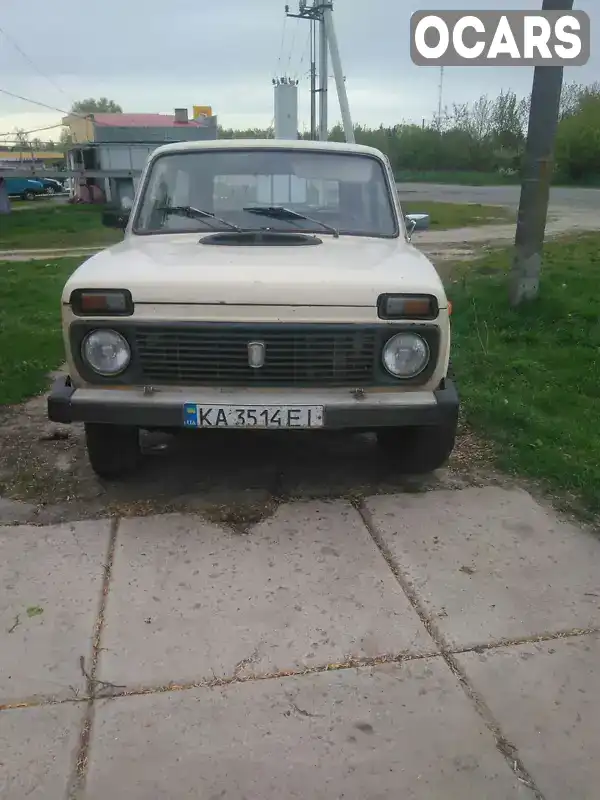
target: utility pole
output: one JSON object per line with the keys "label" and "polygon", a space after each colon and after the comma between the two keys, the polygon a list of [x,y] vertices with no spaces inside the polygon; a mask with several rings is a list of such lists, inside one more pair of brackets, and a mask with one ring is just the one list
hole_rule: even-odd
{"label": "utility pole", "polygon": [[[310,42],[311,58],[311,138],[326,141],[328,137],[328,53],[331,58],[342,119],[347,142],[354,142],[354,130],[351,119],[348,100],[332,13],[333,5],[331,0],[313,0],[312,5],[308,5],[308,0],[299,0],[299,10],[297,14],[290,13],[288,5],[285,9],[287,16],[310,20],[311,30]],[[319,124],[317,137],[316,112],[316,94],[319,94]],[[316,52],[319,56],[319,88],[317,88]],[[317,24],[319,28],[319,45],[317,49]]]}
{"label": "utility pole", "polygon": [[[509,300],[513,307],[538,296],[542,261],[542,256],[553,166],[554,145],[558,121],[563,79],[563,66],[540,66],[535,68],[533,81],[524,167],[516,232],[514,257],[509,278]],[[571,11],[575,0],[543,0],[542,11]]]}
{"label": "utility pole", "polygon": [[[327,31],[325,23],[325,9],[328,7],[326,2],[319,5],[320,14],[319,23],[319,139],[326,142],[328,138],[328,45]],[[314,0],[314,7],[318,6],[318,0]]]}
{"label": "utility pole", "polygon": [[323,14],[323,24],[326,38],[329,43],[329,46],[336,87],[346,142],[351,143],[355,143],[354,128],[352,122],[346,89],[345,78],[343,74],[342,65],[336,33],[333,21],[332,8],[332,3],[325,7]]}
{"label": "utility pole", "polygon": [[316,105],[316,25],[314,19],[310,19],[310,96],[311,118],[311,124],[310,128],[311,132],[310,140],[317,140]]}

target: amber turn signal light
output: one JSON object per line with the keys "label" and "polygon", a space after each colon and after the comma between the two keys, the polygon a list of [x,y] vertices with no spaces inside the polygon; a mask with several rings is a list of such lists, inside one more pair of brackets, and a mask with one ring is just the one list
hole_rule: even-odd
{"label": "amber turn signal light", "polygon": [[399,319],[435,319],[438,315],[439,309],[436,297],[430,295],[384,294],[379,297],[377,302],[378,316],[382,319],[390,320]]}
{"label": "amber turn signal light", "polygon": [[73,313],[79,316],[129,316],[133,314],[134,306],[131,294],[128,290],[112,289],[107,290],[95,289],[77,289],[71,294],[70,303]]}

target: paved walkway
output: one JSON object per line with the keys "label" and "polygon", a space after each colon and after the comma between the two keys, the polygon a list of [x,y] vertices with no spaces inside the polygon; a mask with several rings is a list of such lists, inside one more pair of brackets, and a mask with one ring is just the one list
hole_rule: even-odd
{"label": "paved walkway", "polygon": [[48,527],[0,526],[0,799],[5,800],[107,800],[178,800],[185,798],[267,800],[484,799],[596,800],[600,783],[600,580],[598,539],[542,508],[525,491],[491,487],[371,497],[356,507],[342,500],[288,503],[244,534],[207,523],[194,514],[82,522]]}

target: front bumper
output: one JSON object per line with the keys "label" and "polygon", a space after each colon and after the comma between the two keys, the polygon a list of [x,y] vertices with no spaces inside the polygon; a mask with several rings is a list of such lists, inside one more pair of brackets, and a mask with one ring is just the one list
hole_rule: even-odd
{"label": "front bumper", "polygon": [[356,429],[369,430],[385,427],[455,424],[458,416],[459,398],[454,382],[446,380],[443,388],[433,391],[410,391],[398,392],[365,390],[363,397],[356,397],[350,390],[338,389],[321,390],[249,389],[160,388],[146,394],[142,388],[74,388],[66,377],[56,379],[48,400],[48,416],[51,421],[59,423],[88,422],[136,426],[145,429],[184,428],[184,403],[200,403],[214,405],[242,405],[246,406],[279,405],[283,406],[314,405],[324,406],[324,429]]}

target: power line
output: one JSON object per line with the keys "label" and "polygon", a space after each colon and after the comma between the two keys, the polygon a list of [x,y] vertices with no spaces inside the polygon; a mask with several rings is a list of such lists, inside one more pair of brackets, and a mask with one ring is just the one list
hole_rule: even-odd
{"label": "power line", "polygon": [[8,142],[4,143],[0,142],[0,160],[4,159],[7,152],[22,155],[26,153],[41,152],[45,152],[56,156],[57,160],[62,160],[64,155],[64,148],[58,142],[56,148],[49,148],[42,143],[42,147],[36,147],[30,142],[21,143],[19,142]]}
{"label": "power line", "polygon": [[[34,143],[28,140],[23,141],[15,140],[0,140],[0,150],[6,147],[27,149],[31,149],[34,145]],[[42,147],[36,149],[45,149],[44,145],[48,142],[41,142]],[[60,145],[58,141],[53,144]]]}
{"label": "power line", "polygon": [[42,70],[40,68],[20,46],[16,40],[4,29],[0,26],[0,33],[5,37],[30,65],[56,89],[71,102],[72,101],[60,86],[46,73]]}
{"label": "power line", "polygon": [[[6,95],[40,107],[55,111],[65,116],[71,116],[83,119],[91,119],[93,116],[93,112],[86,114],[84,114],[72,111],[66,111],[63,109],[38,101],[23,96],[9,91],[5,89],[0,88],[0,93],[5,94]],[[110,123],[102,122],[94,119],[94,123],[97,125],[106,125],[110,126]]]}
{"label": "power line", "polygon": [[311,43],[311,35],[310,30],[305,44],[305,46],[301,56],[296,73],[295,72],[294,78],[302,77],[306,77],[310,75],[310,69],[303,73],[302,68],[305,60],[309,54],[310,47]]}
{"label": "power line", "polygon": [[[22,101],[57,112],[67,116],[71,112],[66,112],[58,107],[49,105],[45,103],[31,99],[9,91],[4,89],[0,88],[0,93],[4,94],[11,97],[22,100]],[[82,115],[74,114],[77,116],[84,116]]]}
{"label": "power line", "polygon": [[[62,123],[56,123],[58,124],[33,129],[26,131],[22,131],[22,135],[28,135],[48,130],[52,130],[62,126]],[[3,133],[0,133],[0,137],[10,136],[15,134],[15,130]]]}
{"label": "power line", "polygon": [[287,19],[287,14],[283,17],[282,33],[281,38],[280,51],[276,66],[276,73],[275,77],[279,76],[281,71],[281,62],[283,57],[285,40]]}
{"label": "power line", "polygon": [[289,76],[290,70],[292,57],[294,53],[294,48],[296,35],[298,28],[298,22],[296,19],[296,25],[293,29],[291,44],[289,50],[288,58],[287,71]]}

